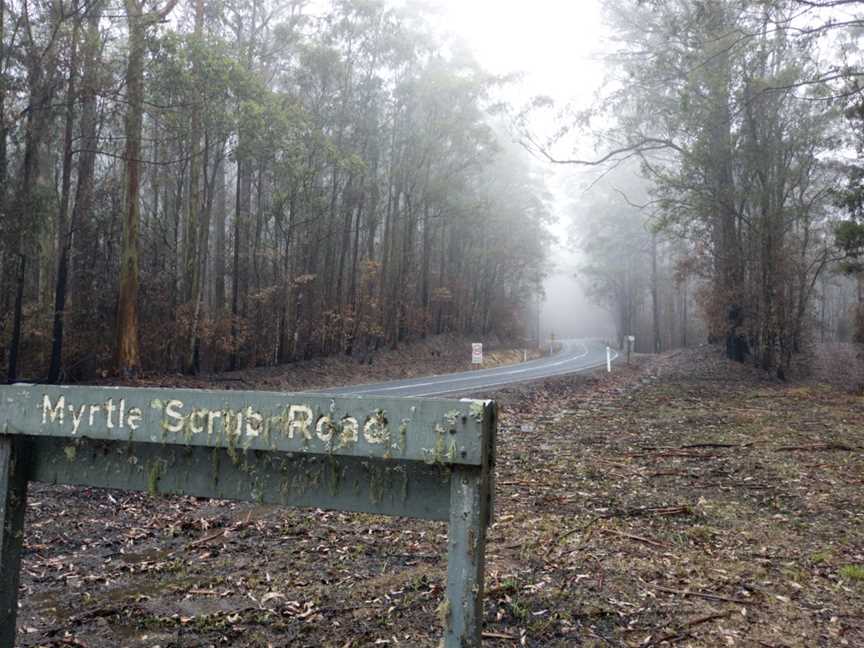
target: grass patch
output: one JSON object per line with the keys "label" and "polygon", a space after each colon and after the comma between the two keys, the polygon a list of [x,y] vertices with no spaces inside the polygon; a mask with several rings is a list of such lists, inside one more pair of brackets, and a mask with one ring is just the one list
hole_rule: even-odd
{"label": "grass patch", "polygon": [[851,581],[864,582],[864,565],[859,565],[846,565],[840,568],[839,572],[841,577]]}

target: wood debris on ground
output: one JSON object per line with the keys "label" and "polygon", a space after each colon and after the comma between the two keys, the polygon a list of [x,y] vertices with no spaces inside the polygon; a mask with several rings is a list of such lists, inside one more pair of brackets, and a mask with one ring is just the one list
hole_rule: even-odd
{"label": "wood debris on ground", "polygon": [[[746,367],[725,362],[714,348],[703,348],[637,360],[637,366],[619,368],[611,376],[567,377],[502,389],[495,521],[489,533],[484,644],[492,646],[862,646],[864,638],[864,397],[816,374],[791,383],[777,383]],[[444,592],[446,529],[445,524],[322,511],[299,511],[245,504],[33,485],[27,520],[19,646],[110,646],[436,646],[440,635],[436,612]]]}

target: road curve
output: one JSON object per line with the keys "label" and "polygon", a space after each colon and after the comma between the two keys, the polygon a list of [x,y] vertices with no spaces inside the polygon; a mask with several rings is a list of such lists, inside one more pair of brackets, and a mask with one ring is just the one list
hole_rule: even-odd
{"label": "road curve", "polygon": [[[486,369],[370,384],[339,387],[316,390],[330,395],[413,397],[439,396],[450,394],[476,394],[485,390],[511,384],[531,381],[555,376],[576,373],[606,365],[606,345],[600,341],[584,339],[580,340],[561,340],[562,347],[559,352],[551,356],[523,363]],[[618,356],[613,350],[613,359]]]}

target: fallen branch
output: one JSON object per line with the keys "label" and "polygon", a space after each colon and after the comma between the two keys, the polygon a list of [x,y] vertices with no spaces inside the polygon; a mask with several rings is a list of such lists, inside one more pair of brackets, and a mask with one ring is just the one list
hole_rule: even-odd
{"label": "fallen branch", "polygon": [[624,468],[630,470],[636,469],[638,471],[639,467],[628,464],[617,462],[610,461],[602,459],[597,459],[595,462],[616,467]]}
{"label": "fallen branch", "polygon": [[[689,629],[694,627],[717,619],[726,618],[730,615],[729,611],[721,613],[713,613],[701,616],[681,624],[680,629]],[[665,642],[669,642],[683,637],[679,631],[662,636],[655,640],[653,640],[647,645],[659,644]]]}
{"label": "fallen branch", "polygon": [[716,594],[686,590],[677,590],[657,585],[653,585],[657,590],[682,596],[689,596],[703,598],[708,600],[712,600],[735,603],[745,605],[752,605],[753,601],[737,598],[726,597]]}
{"label": "fallen branch", "polygon": [[667,450],[650,452],[636,453],[628,453],[624,455],[633,458],[651,458],[674,457],[678,457],[700,459],[708,459],[717,457],[717,454],[708,454],[690,451],[683,449],[677,449],[675,450]]}
{"label": "fallen branch", "polygon": [[601,529],[602,532],[633,540],[656,547],[664,549],[668,549],[670,546],[648,538],[611,529]]}
{"label": "fallen branch", "polygon": [[691,628],[716,619],[725,618],[729,616],[732,612],[728,611],[726,612],[709,614],[698,617],[684,623],[682,627]]}
{"label": "fallen branch", "polygon": [[851,452],[860,449],[849,445],[837,443],[816,443],[814,444],[795,446],[783,446],[774,449],[777,451],[829,451],[834,450]]}
{"label": "fallen branch", "polygon": [[219,538],[226,533],[226,529],[223,528],[214,533],[189,543],[184,547],[188,549],[194,548],[207,543],[211,541]]}
{"label": "fallen branch", "polygon": [[680,446],[680,449],[710,448],[740,448],[752,446],[752,443],[741,444],[719,443],[706,442],[704,443],[697,443],[684,445]]}
{"label": "fallen branch", "polygon": [[596,517],[591,519],[587,524],[581,527],[576,527],[559,536],[557,540],[553,542],[553,546],[556,546],[562,542],[567,538],[572,535],[579,532],[585,531],[589,531],[593,526],[600,518]]}
{"label": "fallen branch", "polygon": [[623,517],[658,516],[691,515],[693,511],[691,506],[687,505],[674,505],[676,506],[656,507],[645,507],[611,512],[600,515],[599,517],[604,518]]}

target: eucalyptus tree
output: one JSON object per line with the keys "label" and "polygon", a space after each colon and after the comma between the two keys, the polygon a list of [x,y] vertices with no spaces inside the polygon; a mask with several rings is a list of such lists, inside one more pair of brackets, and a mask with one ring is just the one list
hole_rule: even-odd
{"label": "eucalyptus tree", "polygon": [[77,85],[79,46],[79,38],[81,19],[77,0],[73,0],[71,10],[73,15],[71,31],[68,40],[68,67],[66,88],[63,145],[60,198],[57,214],[57,275],[55,284],[51,358],[47,381],[56,383],[60,376],[69,256],[75,222],[68,219],[72,177],[73,151],[73,133],[76,115]]}
{"label": "eucalyptus tree", "polygon": [[[111,78],[105,71],[103,34],[100,27],[105,4],[100,0],[89,5],[82,30],[80,81],[76,92],[80,113],[78,117],[78,142],[75,171],[76,181],[74,200],[70,217],[70,236],[67,244],[71,248],[67,250],[71,287],[64,284],[64,279],[59,270],[63,265],[58,261],[57,294],[64,293],[63,308],[54,308],[60,312],[61,324],[53,340],[49,380],[55,363],[62,366],[64,359],[64,343],[69,328],[78,333],[79,339],[93,332],[93,306],[93,284],[98,271],[93,261],[98,256],[98,228],[93,213],[96,202],[97,176],[97,157],[99,146],[100,113],[98,103],[99,97],[108,94]],[[78,350],[78,356],[94,358],[98,352],[93,349],[83,349],[83,339]],[[73,310],[68,309],[68,291],[72,293]]]}
{"label": "eucalyptus tree", "polygon": [[799,348],[815,279],[827,262],[825,239],[825,174],[819,157],[833,145],[828,126],[836,116],[829,103],[819,101],[831,88],[818,81],[821,62],[813,37],[796,38],[792,3],[784,0],[756,3],[739,0],[693,3],[682,0],[610,0],[604,4],[619,47],[607,60],[613,70],[602,110],[613,116],[614,125],[602,134],[603,149],[596,159],[557,160],[577,164],[620,164],[627,160],[638,160],[642,174],[652,182],[651,198],[662,228],[687,238],[706,262],[697,264],[710,287],[701,303],[711,339],[725,340],[728,356],[741,360],[748,356],[765,369],[788,365],[792,350]]}
{"label": "eucalyptus tree", "polygon": [[844,165],[845,181],[835,195],[835,200],[845,213],[845,217],[836,224],[835,229],[836,244],[843,257],[838,266],[841,272],[855,278],[857,291],[857,303],[855,307],[854,318],[855,330],[854,337],[857,342],[864,342],[864,160],[864,102],[859,92],[850,103],[845,113],[849,126],[849,136],[847,140],[855,154],[855,158]]}
{"label": "eucalyptus tree", "polygon": [[[127,0],[125,16],[115,16],[99,1],[39,2],[3,4],[2,113],[21,115],[17,121],[6,119],[10,192],[2,210],[2,300],[15,317],[2,336],[13,356],[22,348],[28,370],[48,366],[50,379],[115,371],[221,369],[273,363],[338,352],[361,355],[433,332],[516,332],[517,315],[543,274],[545,208],[542,185],[493,131],[488,94],[498,80],[440,39],[422,13],[376,0],[338,0],[312,15],[303,1],[227,0],[217,3]],[[47,150],[51,136],[63,143],[56,154]],[[26,259],[36,276],[20,271],[19,259]],[[14,43],[5,27],[14,23]]]}
{"label": "eucalyptus tree", "polygon": [[[17,168],[10,205],[4,215],[6,251],[4,273],[14,298],[12,330],[9,342],[7,378],[10,382],[17,378],[19,350],[24,332],[24,304],[29,281],[34,279],[38,300],[44,297],[43,288],[49,284],[45,277],[47,268],[40,262],[51,257],[45,250],[50,244],[51,181],[47,142],[54,115],[53,105],[57,84],[58,56],[61,48],[63,27],[70,15],[69,5],[62,3],[32,4],[25,2],[14,7],[15,33],[19,39],[15,47],[6,48],[6,55],[12,57],[22,80],[14,98],[24,122],[14,125],[21,130],[21,148],[17,153]],[[13,6],[6,5],[11,18]]]}
{"label": "eucalyptus tree", "polygon": [[125,213],[121,259],[117,314],[116,361],[118,371],[124,375],[134,375],[140,370],[141,360],[139,350],[139,307],[138,303],[139,281],[140,178],[144,99],[144,71],[146,51],[146,37],[148,29],[162,21],[175,7],[179,0],[167,0],[161,8],[146,11],[143,0],[125,0],[129,37],[129,47],[126,72],[127,104],[125,127]]}

